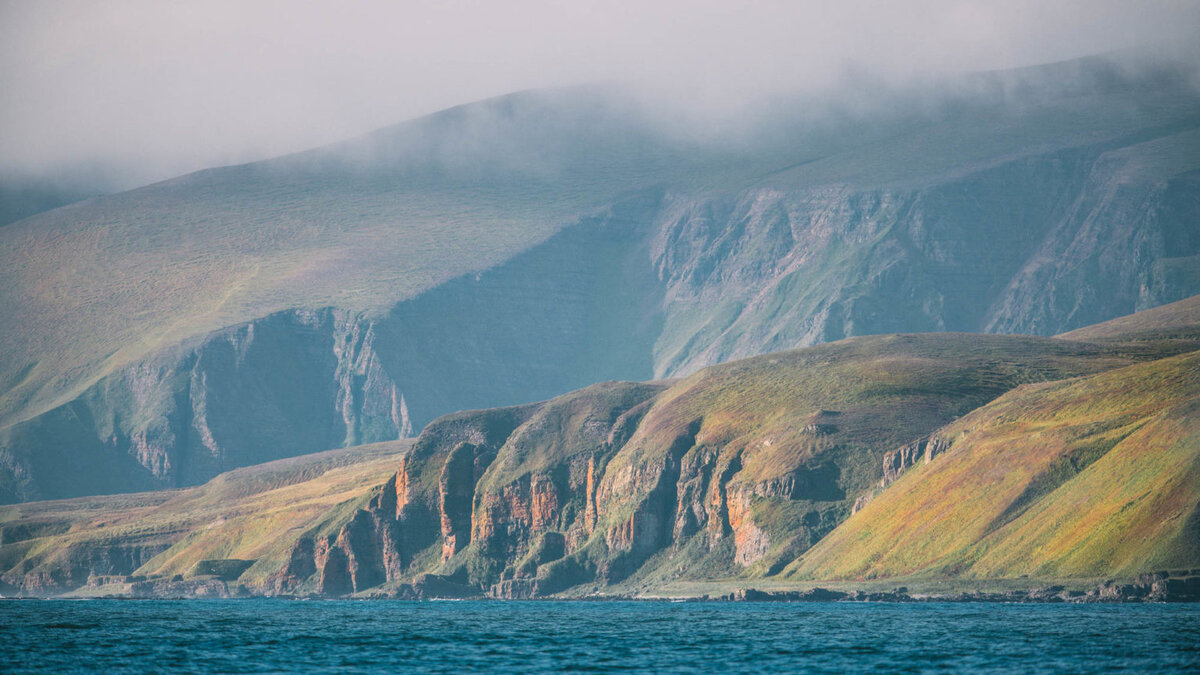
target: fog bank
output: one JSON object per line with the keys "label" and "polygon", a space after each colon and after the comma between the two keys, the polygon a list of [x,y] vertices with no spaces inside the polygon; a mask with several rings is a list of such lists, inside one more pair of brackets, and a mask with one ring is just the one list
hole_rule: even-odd
{"label": "fog bank", "polygon": [[506,3],[440,2],[376,2],[308,3],[275,1],[166,3],[148,0],[93,2],[0,2],[0,175],[100,175],[125,186],[214,165],[254,160],[336,141],[457,104],[522,89],[601,81],[627,84],[687,120],[736,117],[752,102],[787,91],[824,92],[847,81],[888,86],[960,72],[1011,68],[1118,50],[1172,49],[1200,35],[1200,2],[1090,0],[977,2],[930,0],[900,3],[879,2],[663,1],[653,3],[525,0]]}

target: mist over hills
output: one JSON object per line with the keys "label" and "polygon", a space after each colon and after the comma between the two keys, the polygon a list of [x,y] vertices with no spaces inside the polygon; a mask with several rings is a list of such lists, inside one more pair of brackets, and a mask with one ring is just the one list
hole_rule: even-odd
{"label": "mist over hills", "polygon": [[599,381],[678,377],[727,360],[854,336],[890,332],[955,331],[1050,335],[1200,293],[1200,100],[1189,70],[1169,67],[1130,72],[1101,58],[1004,73],[975,75],[941,92],[892,92],[873,102],[783,100],[748,127],[695,129],[601,87],[527,92],[457,108],[368,135],[360,140],[255,164],[215,169],[46,212],[0,228],[0,500],[13,501],[197,484],[231,468],[304,453],[407,436],[446,412],[543,400]]}
{"label": "mist over hills", "polygon": [[49,181],[33,181],[29,180],[9,181],[0,180],[0,227],[36,214],[101,194],[105,190],[81,186],[62,185]]}

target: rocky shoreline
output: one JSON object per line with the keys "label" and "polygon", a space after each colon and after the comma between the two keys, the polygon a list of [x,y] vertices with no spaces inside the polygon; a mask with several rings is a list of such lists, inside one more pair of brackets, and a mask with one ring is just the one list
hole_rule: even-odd
{"label": "rocky shoreline", "polygon": [[[369,595],[342,596],[346,599],[373,600],[562,600],[617,601],[625,600],[703,602],[880,602],[901,603],[944,602],[1056,603],[1200,603],[1200,569],[1146,573],[1128,581],[1109,580],[1087,590],[1071,589],[1061,585],[1047,585],[1028,590],[990,591],[968,591],[953,593],[927,593],[912,591],[903,586],[888,590],[835,590],[818,587],[805,590],[761,590],[749,587],[723,594],[680,597],[615,594],[580,596],[528,596],[518,597],[498,595],[436,575],[427,574],[394,588]],[[334,596],[263,593],[244,585],[214,578],[199,579],[128,577],[92,577],[88,585],[71,593],[47,596],[23,595],[4,597],[0,599],[29,599],[45,597],[127,599],[244,599],[259,598],[298,599],[338,599]]]}
{"label": "rocky shoreline", "polygon": [[983,592],[977,591],[952,594],[932,594],[912,593],[904,586],[891,591],[870,592],[859,590],[846,592],[816,587],[805,591],[764,591],[748,588],[712,598],[705,596],[700,600],[733,601],[821,602],[839,601],[852,602],[952,602],[1064,603],[1200,602],[1200,570],[1192,570],[1185,576],[1164,572],[1142,575],[1129,584],[1109,580],[1089,590],[1072,590],[1060,585],[1044,586],[1026,591]]}

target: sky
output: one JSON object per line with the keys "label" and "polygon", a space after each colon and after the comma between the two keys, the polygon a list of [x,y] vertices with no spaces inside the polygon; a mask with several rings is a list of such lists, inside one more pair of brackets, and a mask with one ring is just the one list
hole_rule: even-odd
{"label": "sky", "polygon": [[1033,65],[1109,51],[1185,44],[1200,34],[1200,0],[1007,0],[805,1],[713,0],[418,2],[409,0],[316,2],[259,0],[173,2],[165,0],[0,0],[0,176],[61,174],[88,168],[119,177],[126,187],[211,166],[255,160],[337,141],[457,104],[524,89],[594,82],[624,83],[685,107],[721,109],[766,93],[831,87],[848,73],[866,73],[892,82],[929,74]]}

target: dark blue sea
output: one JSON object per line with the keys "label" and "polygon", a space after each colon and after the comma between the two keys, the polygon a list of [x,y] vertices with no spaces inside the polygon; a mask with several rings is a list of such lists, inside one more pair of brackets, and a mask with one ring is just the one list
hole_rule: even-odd
{"label": "dark blue sea", "polygon": [[937,604],[832,603],[506,602],[444,602],[235,600],[131,601],[109,600],[0,601],[0,670],[7,672],[277,672],[282,671],[341,672],[422,671],[449,673],[567,671],[715,672],[841,672],[863,670],[914,672],[1197,672],[1200,668],[1200,606],[1172,605]]}

